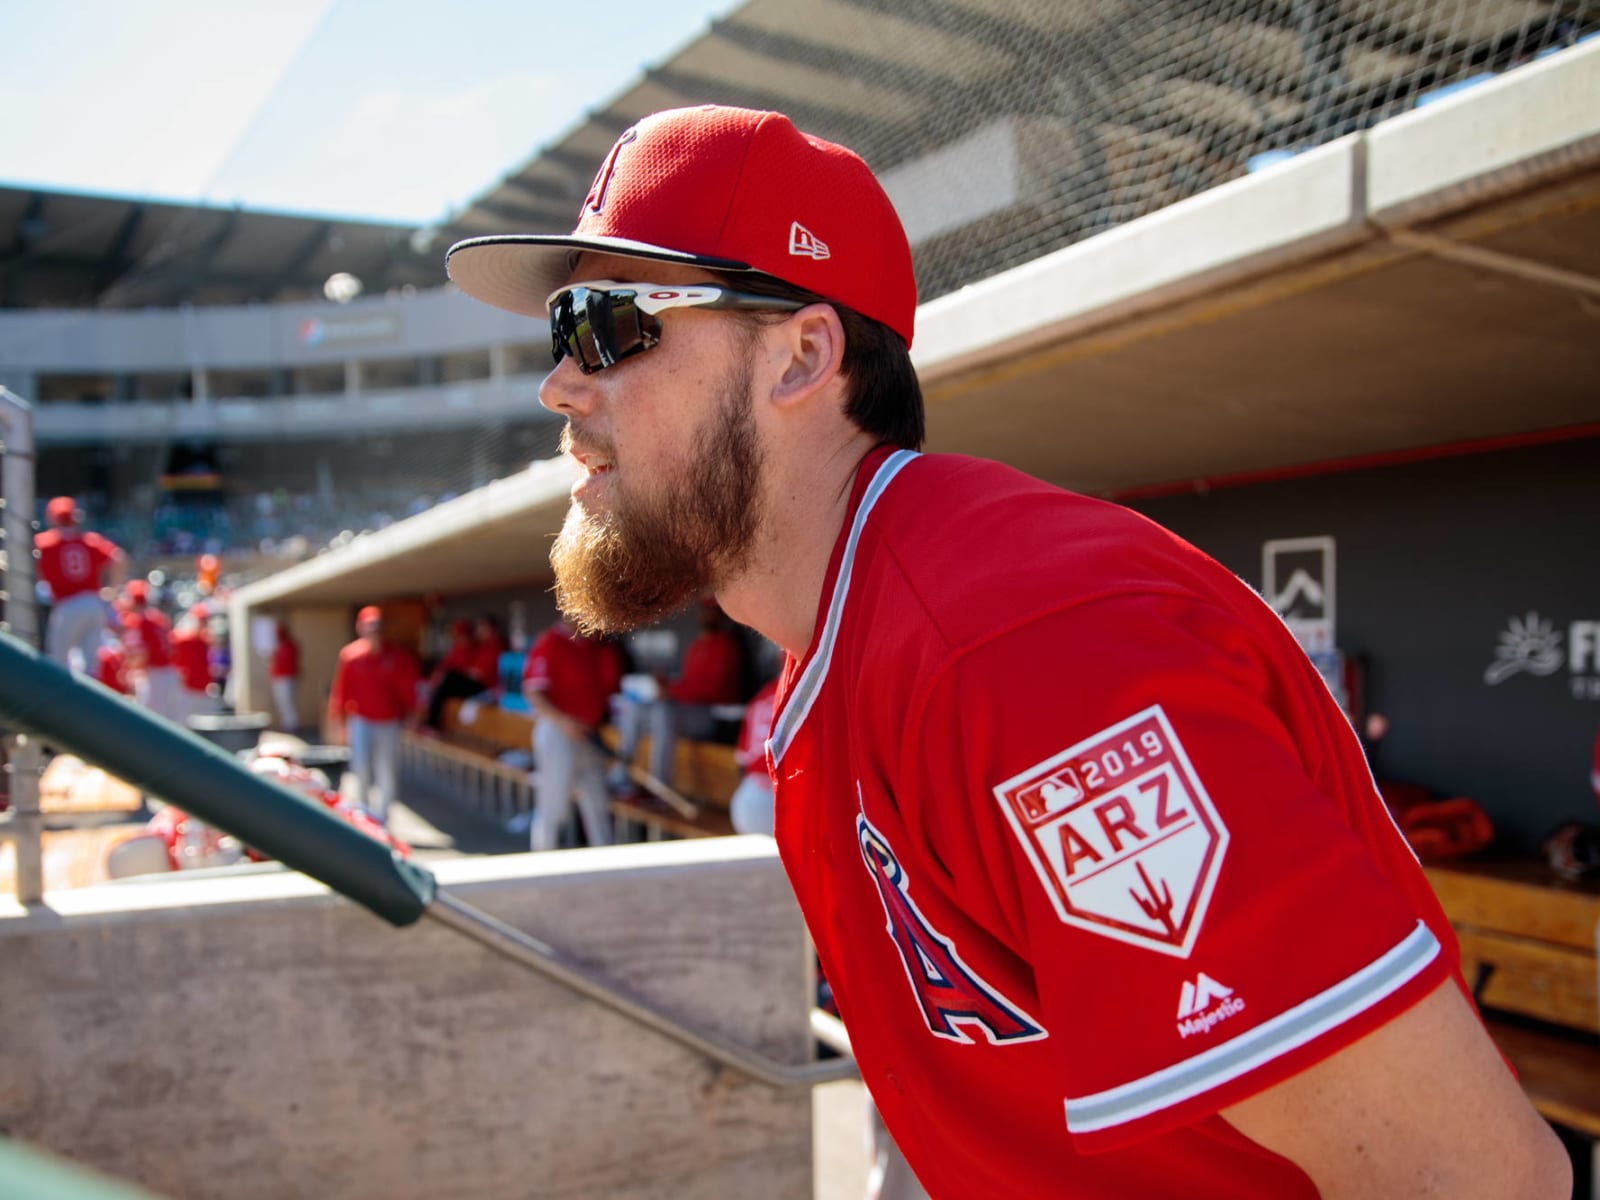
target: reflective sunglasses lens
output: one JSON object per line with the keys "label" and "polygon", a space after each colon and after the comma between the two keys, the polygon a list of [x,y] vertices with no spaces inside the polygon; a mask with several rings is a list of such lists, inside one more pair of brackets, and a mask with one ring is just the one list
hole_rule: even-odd
{"label": "reflective sunglasses lens", "polygon": [[551,307],[551,323],[554,360],[558,363],[563,356],[571,356],[584,374],[592,374],[658,344],[660,325],[656,318],[637,309],[635,292],[626,289],[606,290],[575,287],[561,294]]}

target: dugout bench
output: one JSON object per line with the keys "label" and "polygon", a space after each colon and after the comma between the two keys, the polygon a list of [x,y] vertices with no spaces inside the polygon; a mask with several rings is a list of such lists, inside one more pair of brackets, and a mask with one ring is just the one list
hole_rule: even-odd
{"label": "dugout bench", "polygon": [[1474,993],[1492,1038],[1517,1071],[1523,1090],[1546,1119],[1589,1140],[1591,1167],[1590,1195],[1600,1197],[1600,1093],[1600,968],[1595,951],[1600,931],[1600,883],[1562,881],[1542,860],[1488,858],[1425,866],[1425,871],[1460,941],[1464,977]]}
{"label": "dugout bench", "polygon": [[[438,738],[409,733],[403,737],[403,769],[426,774],[449,787],[483,815],[502,821],[533,808],[534,796],[527,770],[497,761],[506,750],[529,751],[534,720],[532,715],[469,700],[448,700],[442,706]],[[743,774],[729,745],[680,738],[676,753],[676,788],[699,803],[700,810],[692,819],[684,816],[650,796],[613,800],[611,807],[620,840],[702,837],[728,835],[734,833],[728,806]],[[608,725],[600,733],[607,746],[615,750],[620,736]],[[635,757],[640,764],[648,761],[649,740],[644,738]]]}

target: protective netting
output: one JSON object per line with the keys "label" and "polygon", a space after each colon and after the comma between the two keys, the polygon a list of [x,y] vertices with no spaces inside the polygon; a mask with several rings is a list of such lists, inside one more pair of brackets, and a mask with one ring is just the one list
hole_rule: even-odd
{"label": "protective netting", "polygon": [[[693,99],[787,108],[808,131],[852,145],[884,176],[913,236],[921,297],[929,299],[1194,195],[1286,154],[1331,141],[1600,31],[1600,3],[1515,0],[839,0],[819,7],[755,0],[717,26],[706,48],[680,56],[663,79]],[[689,59],[712,63],[711,39],[773,64],[760,83],[742,87],[687,78]],[[837,79],[835,89],[799,91],[800,71]]]}
{"label": "protective netting", "polygon": [[[540,151],[507,182],[428,240],[436,262],[452,238],[490,232],[565,232],[610,141],[647,111],[704,101],[783,109],[805,130],[856,147],[884,179],[911,233],[923,301],[1131,221],[1288,155],[1370,126],[1600,32],[1600,0],[807,0],[749,0],[618,97],[592,97],[592,113],[560,144]],[[145,559],[209,549],[295,558],[345,535],[382,526],[554,453],[559,424],[530,403],[527,417],[474,419],[467,410],[447,428],[335,439],[288,435],[275,442],[220,438],[198,448],[160,441],[41,449],[38,495],[73,492],[100,526]],[[364,364],[369,383],[420,409],[448,401],[449,365]],[[174,398],[159,389],[186,386],[182,375],[169,379],[54,381],[68,400],[92,393],[107,403]],[[549,362],[542,328],[532,322],[527,343],[505,349],[508,376],[534,380]],[[163,486],[190,452],[221,481],[209,492]],[[338,393],[343,369],[333,363],[317,378],[293,379],[289,395]],[[303,232],[281,235],[291,264],[323,253]],[[213,396],[259,395],[261,384],[218,377],[210,381]],[[371,293],[397,280],[394,269],[350,266]],[[158,250],[124,267],[131,277],[166,269]],[[202,213],[194,217],[200,247],[225,244]],[[257,374],[279,373],[268,403],[280,399],[285,365],[263,361]]]}

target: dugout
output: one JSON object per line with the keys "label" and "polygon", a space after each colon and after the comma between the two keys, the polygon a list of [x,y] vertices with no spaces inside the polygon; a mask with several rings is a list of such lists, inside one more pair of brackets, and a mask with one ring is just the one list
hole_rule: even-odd
{"label": "dugout", "polygon": [[[1261,583],[1263,542],[1332,537],[1337,551],[1337,644],[1369,658],[1373,702],[1392,720],[1383,769],[1441,792],[1476,796],[1514,839],[1526,845],[1563,816],[1591,816],[1586,756],[1600,718],[1600,664],[1586,639],[1600,616],[1594,546],[1600,522],[1600,143],[1600,43],[1590,41],[933,300],[920,308],[915,358],[929,399],[929,449],[991,456],[1073,489],[1125,501],[1168,523],[1254,583]],[[465,598],[510,588],[547,607],[545,553],[567,504],[568,468],[551,461],[240,591],[234,630],[258,612],[348,615],[358,603],[436,594]],[[1484,682],[1515,616],[1524,631],[1535,612],[1552,669]],[[234,646],[246,697],[261,690],[261,665]]]}

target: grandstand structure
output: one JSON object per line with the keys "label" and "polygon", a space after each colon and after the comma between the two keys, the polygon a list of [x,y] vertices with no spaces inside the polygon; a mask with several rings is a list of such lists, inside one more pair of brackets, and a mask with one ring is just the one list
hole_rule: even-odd
{"label": "grandstand structure", "polygon": [[[69,197],[0,196],[4,291],[30,307],[0,311],[0,383],[35,403],[41,494],[72,490],[136,544],[166,549],[207,537],[340,546],[247,587],[233,627],[242,639],[252,614],[299,614],[309,655],[345,636],[350,604],[524,605],[531,625],[547,614],[545,548],[566,506],[567,468],[548,461],[558,428],[535,403],[547,356],[545,327],[470,303],[443,284],[442,253],[455,239],[487,233],[565,231],[612,141],[640,115],[675,105],[715,102],[784,109],[806,130],[857,147],[883,179],[911,235],[922,298],[914,356],[929,400],[929,449],[994,456],[1057,483],[1145,508],[1258,582],[1264,541],[1336,533],[1343,555],[1369,550],[1373,575],[1343,560],[1341,604],[1341,644],[1384,665],[1375,697],[1396,720],[1395,765],[1446,790],[1494,778],[1491,800],[1509,812],[1528,777],[1496,765],[1475,730],[1515,730],[1551,753],[1595,725],[1588,671],[1569,671],[1535,699],[1482,688],[1483,661],[1510,612],[1538,608],[1585,621],[1594,568],[1550,551],[1548,508],[1594,498],[1570,461],[1594,449],[1600,291],[1600,5],[1583,0],[812,0],[748,0],[436,227],[405,229],[194,210],[157,238],[158,207],[103,199],[96,240],[72,250]],[[1469,483],[1435,478],[1452,461],[1507,496],[1506,528],[1476,547],[1450,523]],[[1476,597],[1447,640],[1408,634],[1443,598]],[[1535,784],[1550,800],[1523,821],[1528,836],[1583,785],[1551,768]],[[1385,594],[1431,546],[1443,562],[1410,606]],[[1475,749],[1452,764],[1432,732],[1448,717],[1467,731]],[[1380,499],[1405,504],[1423,547],[1405,547]],[[365,294],[344,304],[315,297],[337,275],[359,279]],[[1429,709],[1440,678],[1459,679],[1457,712]],[[257,255],[248,243],[271,222],[274,251]],[[1519,564],[1486,589],[1488,562]],[[163,286],[187,277],[189,308]],[[186,471],[220,489],[183,488]],[[190,530],[180,511],[212,514]]]}

